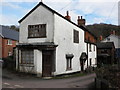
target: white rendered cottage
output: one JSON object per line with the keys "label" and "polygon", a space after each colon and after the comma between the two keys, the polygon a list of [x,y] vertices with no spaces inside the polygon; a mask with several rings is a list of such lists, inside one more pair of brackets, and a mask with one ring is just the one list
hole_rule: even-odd
{"label": "white rendered cottage", "polygon": [[120,58],[120,36],[117,36],[115,31],[112,31],[111,35],[110,35],[104,39],[100,41],[103,42],[113,42],[115,46],[116,52],[115,58],[116,56],[116,58]]}
{"label": "white rendered cottage", "polygon": [[[76,24],[71,21],[50,8],[41,2],[36,6],[27,14],[19,21],[20,25],[20,37],[19,44],[17,47],[16,65],[16,69],[25,72],[35,73],[36,74],[44,77],[53,76],[57,75],[70,73],[77,72],[81,71],[81,69],[86,70],[84,69],[91,65],[92,66],[96,64],[96,45],[94,44],[85,43],[85,31]],[[86,59],[87,54],[89,54],[87,59],[88,60],[81,64],[81,59],[80,61],[81,56]],[[90,47],[91,51],[90,52],[89,47],[87,50],[87,46]]]}

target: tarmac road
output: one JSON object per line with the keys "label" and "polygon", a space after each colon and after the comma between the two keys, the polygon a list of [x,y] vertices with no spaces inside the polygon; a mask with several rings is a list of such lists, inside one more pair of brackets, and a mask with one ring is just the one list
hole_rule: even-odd
{"label": "tarmac road", "polygon": [[94,78],[97,76],[93,73],[94,74],[90,74],[85,76],[70,78],[64,79],[66,78],[62,79],[44,79],[27,76],[29,77],[25,77],[23,76],[21,77],[16,75],[10,72],[4,71],[3,69],[3,77],[2,84],[2,88],[89,88],[89,87],[93,82],[94,84]]}

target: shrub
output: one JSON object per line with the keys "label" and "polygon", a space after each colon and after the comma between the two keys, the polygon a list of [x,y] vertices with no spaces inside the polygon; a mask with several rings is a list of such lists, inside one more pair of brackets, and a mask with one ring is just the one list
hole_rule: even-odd
{"label": "shrub", "polygon": [[11,70],[15,70],[16,63],[14,59],[13,60],[13,56],[10,56],[6,58],[3,58],[4,61],[3,68],[6,68]]}
{"label": "shrub", "polygon": [[102,80],[103,79],[107,80],[112,88],[115,88],[119,87],[120,89],[120,72],[117,66],[118,65],[108,65],[110,66],[106,66],[96,69],[95,73],[96,72],[97,79],[98,78]]}

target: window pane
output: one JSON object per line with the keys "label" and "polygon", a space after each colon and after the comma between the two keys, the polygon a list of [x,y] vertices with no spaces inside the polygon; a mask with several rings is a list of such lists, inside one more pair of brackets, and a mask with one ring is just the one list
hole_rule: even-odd
{"label": "window pane", "polygon": [[37,25],[28,25],[28,36],[31,37],[37,37],[41,38],[46,37],[46,24],[41,24]]}
{"label": "window pane", "polygon": [[75,30],[74,29],[73,35],[74,33],[73,37],[74,35],[73,39],[74,37],[74,43],[79,43],[79,31]]}
{"label": "window pane", "polygon": [[23,50],[22,49],[21,54],[22,62],[21,60],[22,64],[33,64],[34,59],[34,55],[33,50]]}

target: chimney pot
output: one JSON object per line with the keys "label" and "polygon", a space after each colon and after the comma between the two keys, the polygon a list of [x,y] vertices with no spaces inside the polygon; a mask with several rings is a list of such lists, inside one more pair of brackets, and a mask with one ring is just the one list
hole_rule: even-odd
{"label": "chimney pot", "polygon": [[82,17],[78,16],[78,21],[77,19],[78,25],[79,26],[85,26],[85,19],[81,18],[83,17],[81,16]]}
{"label": "chimney pot", "polygon": [[67,10],[67,16],[69,16],[69,12]]}
{"label": "chimney pot", "polygon": [[69,15],[69,11],[65,12],[67,13],[67,16],[64,17],[68,20],[71,20],[71,17]]}
{"label": "chimney pot", "polygon": [[82,20],[82,15],[81,18]]}

